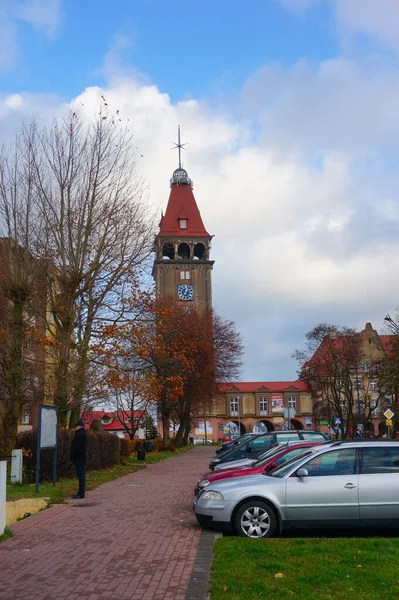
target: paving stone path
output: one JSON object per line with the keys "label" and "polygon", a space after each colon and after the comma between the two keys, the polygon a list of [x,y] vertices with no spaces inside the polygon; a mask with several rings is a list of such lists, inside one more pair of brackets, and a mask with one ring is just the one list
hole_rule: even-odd
{"label": "paving stone path", "polygon": [[214,454],[213,447],[196,447],[188,452],[144,468],[140,471],[103,485],[87,494],[85,500],[73,501],[67,505],[58,505],[14,525],[14,537],[0,544],[0,600],[184,600],[196,555],[201,533],[191,509],[194,485],[199,476],[208,471],[209,460]]}

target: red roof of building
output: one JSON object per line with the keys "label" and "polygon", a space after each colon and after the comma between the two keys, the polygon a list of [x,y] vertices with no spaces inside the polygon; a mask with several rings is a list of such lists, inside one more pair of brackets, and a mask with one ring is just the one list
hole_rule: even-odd
{"label": "red roof of building", "polygon": [[221,393],[229,392],[233,393],[236,391],[243,393],[252,393],[262,389],[274,393],[282,393],[290,388],[294,388],[298,391],[309,391],[309,386],[307,381],[299,380],[294,381],[276,382],[243,382],[225,383],[218,386]]}
{"label": "red roof of building", "polygon": [[[159,235],[166,236],[192,237],[193,236],[210,237],[205,228],[197,205],[190,185],[186,184],[177,185],[173,184],[171,190],[168,203],[165,214],[161,219]],[[186,219],[188,226],[184,229],[180,228],[180,219]]]}
{"label": "red roof of building", "polygon": [[[102,426],[104,431],[117,431],[125,429],[123,425],[117,417],[116,412],[108,411],[88,411],[90,412],[83,413],[81,417],[84,421],[87,427],[90,427],[91,423],[95,420],[99,420],[101,421],[104,417],[108,417],[110,419],[110,423],[103,423]],[[132,417],[136,420],[141,419],[146,412],[145,410],[135,410]],[[132,415],[132,411],[127,410],[122,412],[122,420],[131,419]]]}

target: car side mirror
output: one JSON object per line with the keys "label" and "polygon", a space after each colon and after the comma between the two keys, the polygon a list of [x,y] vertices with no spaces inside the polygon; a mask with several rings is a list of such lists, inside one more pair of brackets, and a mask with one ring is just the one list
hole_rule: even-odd
{"label": "car side mirror", "polygon": [[300,468],[297,472],[296,474],[298,478],[303,478],[308,477],[308,473],[307,469],[303,468]]}
{"label": "car side mirror", "polygon": [[252,450],[250,445],[249,442],[246,446],[246,450],[247,452],[251,452],[251,450]]}
{"label": "car side mirror", "polygon": [[266,473],[267,472],[271,471],[277,467],[278,466],[276,462],[274,462],[272,463],[265,468]]}

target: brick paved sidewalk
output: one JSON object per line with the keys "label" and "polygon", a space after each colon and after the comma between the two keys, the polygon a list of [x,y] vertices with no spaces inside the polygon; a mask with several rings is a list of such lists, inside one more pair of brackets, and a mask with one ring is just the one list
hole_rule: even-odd
{"label": "brick paved sidewalk", "polygon": [[14,526],[15,537],[0,544],[0,600],[7,600],[184,600],[199,542],[201,531],[191,510],[194,485],[199,476],[208,471],[209,460],[214,454],[213,447],[197,447],[188,452],[147,467],[140,471],[103,485],[87,494],[85,500],[73,501],[70,506],[59,505],[19,523]]}

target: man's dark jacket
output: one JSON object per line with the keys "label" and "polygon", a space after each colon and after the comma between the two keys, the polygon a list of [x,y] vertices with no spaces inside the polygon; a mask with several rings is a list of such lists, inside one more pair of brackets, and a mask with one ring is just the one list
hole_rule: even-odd
{"label": "man's dark jacket", "polygon": [[83,428],[76,431],[71,443],[71,452],[70,457],[73,462],[86,462],[87,456],[87,450],[88,438],[86,430]]}

